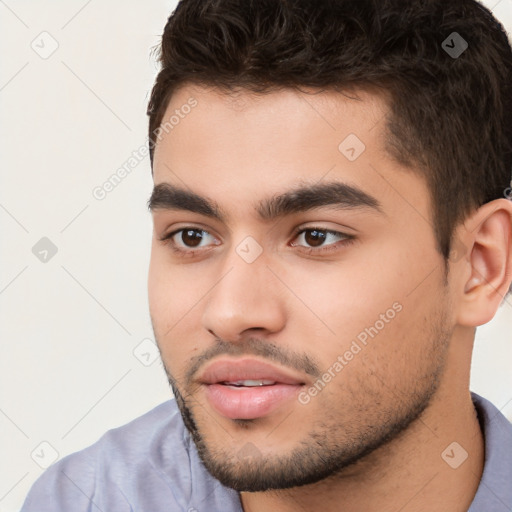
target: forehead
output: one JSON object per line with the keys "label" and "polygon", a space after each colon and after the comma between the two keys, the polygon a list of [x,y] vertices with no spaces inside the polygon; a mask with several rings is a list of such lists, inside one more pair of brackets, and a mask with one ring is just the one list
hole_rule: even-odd
{"label": "forehead", "polygon": [[168,183],[187,188],[204,197],[214,198],[217,203],[228,202],[233,210],[266,197],[285,192],[299,183],[310,184],[336,180],[353,185],[380,199],[386,210],[386,197],[390,209],[410,209],[413,201],[415,210],[422,210],[422,217],[429,217],[426,185],[419,176],[392,159],[385,150],[386,118],[389,111],[387,98],[366,89],[348,92],[308,90],[304,92],[288,89],[258,94],[241,89],[229,94],[216,88],[188,84],[178,89],[172,97],[162,121],[162,127],[169,120],[167,131],[163,131],[155,149],[153,170],[155,184]]}
{"label": "forehead", "polygon": [[301,91],[286,89],[256,93],[240,88],[232,91],[192,84],[184,84],[174,92],[162,120],[163,129],[155,150],[156,170],[163,150],[165,159],[186,155],[188,159],[199,160],[206,155],[211,159],[214,155],[217,161],[232,159],[242,154],[247,164],[251,155],[260,159],[265,155],[272,156],[277,163],[289,152],[295,161],[309,153],[314,157],[313,147],[327,149],[332,154],[338,156],[338,144],[351,134],[359,138],[366,148],[384,149],[382,127],[388,108],[387,101],[382,95],[361,90],[341,92],[305,88]]}

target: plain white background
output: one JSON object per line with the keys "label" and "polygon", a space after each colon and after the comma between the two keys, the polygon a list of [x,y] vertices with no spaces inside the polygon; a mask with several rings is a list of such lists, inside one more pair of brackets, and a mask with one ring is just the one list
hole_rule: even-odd
{"label": "plain white background", "polygon": [[[0,225],[2,244],[0,267],[0,292],[2,356],[0,360],[0,439],[2,459],[0,478],[0,512],[17,512],[29,488],[50,462],[94,443],[106,430],[126,423],[172,396],[153,342],[148,310],[146,285],[152,222],[145,205],[152,187],[149,157],[143,158],[119,184],[100,201],[92,194],[146,142],[147,122],[146,107],[157,66],[149,50],[158,43],[166,20],[176,5],[175,1],[124,2],[120,0],[58,1],[37,2],[0,0],[0,37],[3,61],[0,70],[0,112],[2,184],[0,191]],[[478,330],[472,370],[472,390],[492,400],[512,420],[512,298],[507,299],[492,322]],[[484,2],[512,33],[512,0],[491,0]]]}

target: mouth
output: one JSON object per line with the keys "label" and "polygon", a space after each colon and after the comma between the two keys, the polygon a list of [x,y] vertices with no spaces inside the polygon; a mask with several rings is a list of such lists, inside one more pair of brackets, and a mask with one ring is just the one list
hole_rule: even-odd
{"label": "mouth", "polygon": [[266,416],[283,407],[291,400],[296,397],[306,382],[303,378],[279,367],[253,359],[222,359],[208,365],[199,377],[199,381],[203,386],[208,402],[217,413],[229,419],[254,419]]}
{"label": "mouth", "polygon": [[264,386],[275,385],[277,382],[270,380],[251,380],[247,379],[245,380],[241,380],[233,382],[222,382],[219,384],[226,385],[232,387],[253,387]]}

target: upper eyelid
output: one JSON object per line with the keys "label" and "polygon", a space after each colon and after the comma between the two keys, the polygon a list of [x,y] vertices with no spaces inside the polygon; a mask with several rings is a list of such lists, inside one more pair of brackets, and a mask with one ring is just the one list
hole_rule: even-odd
{"label": "upper eyelid", "polygon": [[[319,228],[318,229],[335,232],[349,236],[358,236],[359,229],[343,223],[340,218],[336,219],[337,215],[331,218],[318,219],[313,218],[307,219],[310,216],[322,216],[323,208],[315,208],[302,213],[307,217],[301,219],[299,214],[294,214],[289,216],[289,223],[297,225],[297,221],[302,221],[299,228],[293,228],[294,230]],[[214,219],[207,219],[205,224],[201,219],[194,220],[192,217],[186,225],[187,220],[180,222],[183,226],[172,231],[179,231],[186,228],[200,229],[209,233],[221,231],[225,231],[228,236],[232,236],[233,232],[231,228],[228,224],[222,223],[219,226]],[[154,219],[154,225],[157,226],[156,217],[159,219],[158,224],[171,224],[167,211],[161,212],[157,210],[152,212]],[[332,211],[332,206],[326,206],[326,216],[331,217]],[[339,228],[331,228],[326,226],[322,226],[323,223],[339,225]],[[307,226],[303,226],[303,224],[311,224]],[[272,227],[267,231],[272,231]]]}
{"label": "upper eyelid", "polygon": [[184,226],[184,227],[172,230],[163,234],[159,239],[159,240],[163,240],[171,238],[175,235],[181,232],[186,230],[201,231],[207,233],[215,238],[217,238],[211,232],[206,229],[200,227],[192,226]]}
{"label": "upper eyelid", "polygon": [[[323,226],[314,225],[312,226],[301,226],[294,229],[292,233],[294,235],[300,234],[301,232],[306,231],[315,230],[338,234],[342,234],[347,236],[351,236],[350,234],[343,231],[338,230]],[[167,234],[167,232],[161,237],[166,237],[171,236],[185,230],[189,230],[202,231],[212,235],[212,234],[209,230],[199,226],[188,225],[183,227],[171,230]]]}

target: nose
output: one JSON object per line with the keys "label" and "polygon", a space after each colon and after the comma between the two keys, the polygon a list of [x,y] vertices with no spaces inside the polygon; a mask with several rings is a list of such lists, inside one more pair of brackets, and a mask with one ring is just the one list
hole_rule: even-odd
{"label": "nose", "polygon": [[284,297],[281,284],[273,272],[267,267],[268,262],[263,253],[255,262],[247,263],[234,251],[224,262],[219,279],[205,299],[202,320],[204,328],[223,340],[235,342],[247,337],[248,331],[267,334],[276,333],[283,329],[286,320]]}

